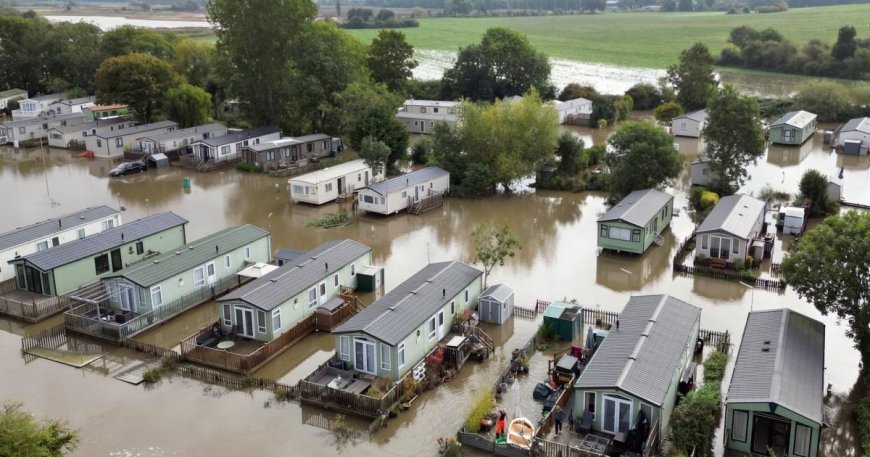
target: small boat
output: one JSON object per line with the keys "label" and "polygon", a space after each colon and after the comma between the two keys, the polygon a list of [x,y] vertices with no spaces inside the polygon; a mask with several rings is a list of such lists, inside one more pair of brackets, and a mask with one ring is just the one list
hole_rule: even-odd
{"label": "small boat", "polygon": [[530,420],[522,416],[511,421],[508,428],[507,437],[507,442],[525,449],[530,449],[530,448],[534,434],[534,426]]}

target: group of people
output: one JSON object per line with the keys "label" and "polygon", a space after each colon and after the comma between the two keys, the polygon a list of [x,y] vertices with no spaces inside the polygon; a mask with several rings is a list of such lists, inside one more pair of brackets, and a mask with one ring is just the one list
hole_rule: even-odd
{"label": "group of people", "polygon": [[[561,406],[555,405],[550,412],[554,419],[555,429],[556,436],[561,432],[563,423],[566,418],[567,414]],[[506,438],[506,432],[507,424],[506,419],[507,415],[504,410],[500,410],[496,422],[495,433],[496,439],[502,438]]]}

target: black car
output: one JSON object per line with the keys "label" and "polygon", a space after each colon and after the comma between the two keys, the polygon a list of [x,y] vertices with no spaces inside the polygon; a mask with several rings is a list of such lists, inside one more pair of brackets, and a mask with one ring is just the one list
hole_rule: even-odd
{"label": "black car", "polygon": [[146,171],[148,167],[143,161],[135,161],[131,162],[124,162],[120,164],[109,172],[109,176],[112,177],[122,176],[135,173],[140,173]]}

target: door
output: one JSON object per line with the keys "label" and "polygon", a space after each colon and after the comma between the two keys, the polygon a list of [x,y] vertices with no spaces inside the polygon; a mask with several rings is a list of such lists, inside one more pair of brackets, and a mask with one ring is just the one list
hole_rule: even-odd
{"label": "door", "polygon": [[415,186],[415,202],[419,202],[419,186]]}
{"label": "door", "polygon": [[321,282],[319,286],[319,303],[321,304],[325,304],[327,300],[327,295],[326,282]]}
{"label": "door", "polygon": [[339,178],[338,179],[338,194],[341,195],[345,193],[345,185],[346,177],[341,177]]}
{"label": "door", "polygon": [[236,314],[236,331],[239,335],[251,338],[254,338],[254,332],[253,311],[249,308],[237,307],[235,308]]}
{"label": "door", "polygon": [[116,249],[111,251],[111,258],[112,272],[116,271],[121,270],[123,266],[122,261],[120,249]]}
{"label": "door", "polygon": [[136,311],[136,305],[134,301],[134,291],[132,286],[128,284],[118,284],[119,300],[121,309],[127,311]]}
{"label": "door", "polygon": [[206,272],[208,284],[214,284],[216,280],[216,273],[215,266],[214,262],[211,262],[206,265]]}
{"label": "door", "polygon": [[754,415],[752,437],[752,452],[768,455],[769,450],[773,450],[776,455],[781,456],[787,455],[790,432],[790,423],[773,417],[756,414]]}
{"label": "door", "polygon": [[604,414],[602,424],[602,429],[607,432],[612,433],[626,433],[630,430],[631,414],[631,402],[627,399],[621,397],[611,396],[604,396]]}
{"label": "door", "polygon": [[438,340],[442,339],[446,334],[446,328],[444,312],[443,310],[439,312],[437,317],[438,329]]}
{"label": "door", "polygon": [[421,121],[420,124],[420,133],[425,133],[425,121]]}
{"label": "door", "polygon": [[43,290],[40,271],[27,265],[26,270],[27,290],[39,294],[43,294]]}
{"label": "door", "polygon": [[354,338],[355,356],[355,370],[371,374],[376,374],[375,355],[375,344],[369,340],[358,338]]}

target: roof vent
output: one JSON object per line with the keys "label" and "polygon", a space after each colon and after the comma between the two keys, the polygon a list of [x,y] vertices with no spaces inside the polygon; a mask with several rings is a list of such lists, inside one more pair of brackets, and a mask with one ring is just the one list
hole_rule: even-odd
{"label": "roof vent", "polygon": [[271,280],[270,278],[270,282],[275,283],[278,281],[276,278],[272,278]]}
{"label": "roof vent", "polygon": [[218,253],[219,251],[219,246],[217,245],[215,245],[215,252]]}
{"label": "roof vent", "polygon": [[770,345],[771,343],[771,341],[770,340],[766,340],[762,343],[765,345]]}
{"label": "roof vent", "polygon": [[176,256],[177,255],[180,255],[181,253],[181,251],[175,251]]}
{"label": "roof vent", "polygon": [[442,288],[442,297],[446,297],[446,289],[444,288]]}
{"label": "roof vent", "polygon": [[79,216],[80,221],[81,220],[83,220],[86,218],[83,216]]}
{"label": "roof vent", "polygon": [[765,353],[770,351],[770,348],[768,347],[764,347],[760,350],[763,352],[765,352]]}
{"label": "roof vent", "polygon": [[153,263],[155,264],[159,264],[160,260],[154,260]]}

